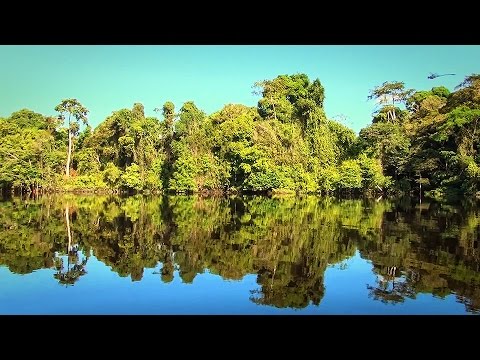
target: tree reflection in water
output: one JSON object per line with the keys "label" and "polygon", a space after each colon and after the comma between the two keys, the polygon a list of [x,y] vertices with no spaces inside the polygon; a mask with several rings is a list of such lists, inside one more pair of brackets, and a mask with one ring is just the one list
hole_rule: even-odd
{"label": "tree reflection in water", "polygon": [[[54,278],[58,280],[60,284],[68,286],[69,285],[73,285],[79,278],[87,273],[85,268],[88,261],[88,256],[84,256],[80,261],[80,257],[78,244],[74,243],[72,231],[70,223],[70,207],[67,201],[65,208],[65,221],[68,240],[66,254],[63,258],[57,251],[54,258],[54,264],[56,271]],[[67,263],[66,269],[64,267],[64,257],[66,257]]]}
{"label": "tree reflection in water", "polygon": [[333,264],[343,264],[358,251],[361,257],[372,262],[377,281],[367,285],[370,298],[388,303],[398,303],[422,293],[429,293],[439,297],[455,294],[470,312],[480,309],[480,265],[479,243],[480,216],[476,207],[456,207],[422,202],[421,207],[405,202],[390,202],[386,200],[342,200],[326,197],[234,197],[228,198],[195,196],[133,197],[57,195],[28,199],[15,198],[0,203],[0,264],[5,265],[13,272],[25,274],[41,268],[53,268],[59,284],[72,285],[87,273],[88,256],[93,255],[119,275],[140,282],[146,269],[153,269],[164,283],[173,282],[176,272],[184,283],[193,283],[197,275],[207,270],[225,279],[238,280],[249,274],[256,274],[259,289],[251,292],[251,299],[255,304],[279,307],[303,308],[309,305],[320,305],[325,292],[324,278],[327,267]]}
{"label": "tree reflection in water", "polygon": [[415,290],[410,286],[410,282],[406,279],[402,277],[396,277],[397,268],[395,266],[387,268],[387,275],[377,275],[377,286],[367,285],[368,290],[369,288],[369,296],[374,298],[375,300],[379,300],[385,303],[392,303],[403,302],[406,297],[411,298],[415,298]]}

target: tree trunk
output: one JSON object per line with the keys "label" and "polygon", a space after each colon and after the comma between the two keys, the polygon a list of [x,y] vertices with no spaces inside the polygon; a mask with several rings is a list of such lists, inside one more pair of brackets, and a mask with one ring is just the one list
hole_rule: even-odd
{"label": "tree trunk", "polygon": [[277,120],[276,112],[275,107],[275,105],[272,97],[269,99],[271,100],[274,114],[274,119]]}
{"label": "tree trunk", "polygon": [[393,120],[396,120],[395,103],[395,98],[392,98],[392,116]]}
{"label": "tree trunk", "polygon": [[420,196],[419,201],[421,205],[422,199],[422,181],[421,172],[419,175],[419,194]]}
{"label": "tree trunk", "polygon": [[69,177],[70,175],[70,166],[72,147],[72,142],[71,123],[71,115],[69,112],[68,125],[68,146],[67,153],[66,172],[66,176]]}
{"label": "tree trunk", "polygon": [[71,160],[72,144],[72,137],[70,129],[69,128],[68,137],[68,148],[67,153],[66,172],[66,176],[69,177],[70,175],[70,164]]}
{"label": "tree trunk", "polygon": [[67,229],[68,239],[68,243],[67,254],[69,254],[71,250],[72,246],[72,238],[70,225],[69,216],[69,207],[67,203],[65,210],[65,214]]}

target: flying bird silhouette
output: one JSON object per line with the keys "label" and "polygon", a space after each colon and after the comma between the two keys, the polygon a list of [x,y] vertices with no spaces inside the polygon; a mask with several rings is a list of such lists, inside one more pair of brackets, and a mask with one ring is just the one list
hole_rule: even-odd
{"label": "flying bird silhouette", "polygon": [[430,79],[434,79],[438,77],[450,75],[457,75],[452,73],[444,74],[440,74],[440,75],[436,73],[430,73],[430,75],[426,78]]}

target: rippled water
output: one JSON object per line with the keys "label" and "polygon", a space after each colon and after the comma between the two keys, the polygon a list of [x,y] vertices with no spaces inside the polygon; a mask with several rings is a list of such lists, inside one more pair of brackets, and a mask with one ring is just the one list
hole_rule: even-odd
{"label": "rippled water", "polygon": [[400,202],[381,200],[341,200],[316,196],[271,198],[261,197],[203,198],[198,196],[134,197],[58,195],[29,199],[14,198],[0,202],[0,314],[453,314],[478,313],[480,309],[480,258],[479,247],[480,213],[476,207],[456,207],[431,203],[417,204],[408,200]]}

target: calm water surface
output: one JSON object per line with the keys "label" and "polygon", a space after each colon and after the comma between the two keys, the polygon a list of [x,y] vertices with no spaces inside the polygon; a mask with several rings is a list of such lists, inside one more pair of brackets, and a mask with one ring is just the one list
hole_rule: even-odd
{"label": "calm water surface", "polygon": [[471,314],[480,312],[480,253],[479,249],[480,211],[473,207],[456,207],[437,204],[364,200],[340,200],[316,196],[275,198],[259,197],[206,198],[195,196],[146,197],[87,196],[65,195],[26,199],[16,198],[0,201],[0,314]]}

